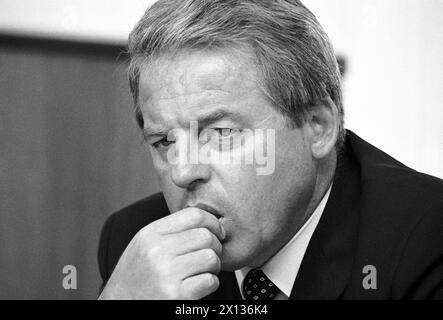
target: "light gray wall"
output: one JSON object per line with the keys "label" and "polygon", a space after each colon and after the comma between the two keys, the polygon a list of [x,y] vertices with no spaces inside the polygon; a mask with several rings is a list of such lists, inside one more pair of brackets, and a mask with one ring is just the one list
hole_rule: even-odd
{"label": "light gray wall", "polygon": [[[100,284],[96,255],[100,230],[107,216],[112,212],[157,190],[157,182],[152,170],[150,157],[142,144],[132,113],[125,72],[125,63],[112,54],[87,54],[80,52],[64,52],[42,48],[7,48],[0,44],[0,271],[0,299],[46,299],[95,298]],[[75,265],[78,273],[78,290],[68,292],[62,288],[62,270],[65,265]]]}

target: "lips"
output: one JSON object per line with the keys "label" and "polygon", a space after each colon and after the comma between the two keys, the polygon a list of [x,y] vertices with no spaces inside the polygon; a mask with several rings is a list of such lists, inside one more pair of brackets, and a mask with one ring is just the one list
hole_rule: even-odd
{"label": "lips", "polygon": [[218,210],[217,210],[211,206],[207,204],[202,203],[198,203],[194,205],[188,205],[185,207],[195,207],[208,212],[212,214],[217,218],[223,217],[222,216]]}

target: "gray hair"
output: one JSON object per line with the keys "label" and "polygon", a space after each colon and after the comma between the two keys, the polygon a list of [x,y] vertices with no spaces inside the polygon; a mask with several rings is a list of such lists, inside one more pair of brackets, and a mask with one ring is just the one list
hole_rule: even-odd
{"label": "gray hair", "polygon": [[263,78],[264,91],[276,108],[290,119],[292,124],[298,127],[304,123],[309,108],[329,96],[336,105],[339,115],[339,134],[337,145],[341,146],[344,140],[343,110],[340,72],[333,48],[325,32],[313,14],[298,0],[159,0],[148,9],[130,34],[128,45],[130,58],[129,75],[130,90],[133,96],[136,116],[139,126],[143,127],[143,121],[138,100],[140,72],[142,65],[162,54],[174,52],[185,49],[249,48],[254,53],[254,61]]}

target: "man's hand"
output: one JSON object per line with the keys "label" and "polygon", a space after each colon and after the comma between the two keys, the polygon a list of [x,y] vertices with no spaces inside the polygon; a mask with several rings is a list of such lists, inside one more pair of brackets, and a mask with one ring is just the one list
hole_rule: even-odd
{"label": "man's hand", "polygon": [[215,291],[219,285],[218,275],[221,265],[220,258],[222,251],[222,246],[220,242],[225,236],[223,228],[215,216],[201,209],[190,207],[177,212],[150,224],[139,231],[131,241],[123,253],[99,299],[200,299]]}

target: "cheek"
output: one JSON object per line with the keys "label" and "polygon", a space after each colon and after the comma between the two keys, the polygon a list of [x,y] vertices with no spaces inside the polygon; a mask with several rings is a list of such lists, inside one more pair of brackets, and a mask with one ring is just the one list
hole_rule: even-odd
{"label": "cheek", "polygon": [[160,188],[165,198],[168,207],[171,213],[173,213],[180,210],[181,201],[183,197],[183,192],[175,185],[171,179],[169,166],[158,156],[153,155],[152,157],[154,169],[155,169],[158,179]]}
{"label": "cheek", "polygon": [[257,176],[254,168],[250,167],[232,168],[219,174],[223,176],[221,183],[224,194],[219,194],[218,197],[225,200],[230,205],[232,218],[236,221],[236,229],[247,231],[249,235],[253,235],[249,232],[255,233],[262,229],[261,225],[266,224],[268,219],[269,210],[272,210],[272,198],[271,185],[273,184],[269,176]]}
{"label": "cheek", "polygon": [[156,150],[154,147],[150,146],[149,148],[152,161],[154,168],[159,175],[165,173],[165,171],[169,170],[168,155],[168,151],[166,150]]}
{"label": "cheek", "polygon": [[160,182],[160,186],[166,202],[170,212],[174,213],[182,209],[184,195],[183,191],[178,188],[169,180],[162,180],[161,178]]}
{"label": "cheek", "polygon": [[231,202],[231,199],[239,204],[243,202],[247,202],[251,195],[257,194],[255,188],[257,184],[257,178],[255,170],[251,165],[240,165],[238,166],[221,166],[213,167],[213,182],[218,181],[219,184],[224,193],[220,195],[220,198],[224,198]]}
{"label": "cheek", "polygon": [[153,152],[151,152],[151,156],[154,169],[157,175],[161,189],[164,190],[164,188],[168,186],[169,175],[168,172],[169,172],[168,168],[158,155],[153,154]]}

